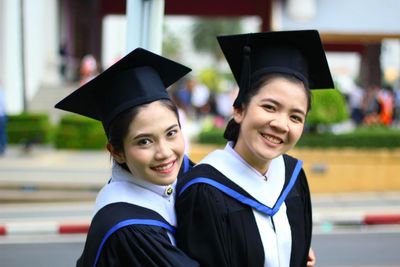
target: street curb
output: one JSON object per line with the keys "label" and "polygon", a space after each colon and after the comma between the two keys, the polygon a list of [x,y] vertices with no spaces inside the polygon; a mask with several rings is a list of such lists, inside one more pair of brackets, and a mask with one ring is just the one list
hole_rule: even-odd
{"label": "street curb", "polygon": [[[36,223],[7,223],[0,226],[0,236],[39,234],[87,234],[91,223],[61,223],[61,224],[54,222],[38,222]],[[334,226],[350,226],[373,225],[379,225],[400,224],[400,213],[398,214],[368,214],[358,219],[337,219],[315,222],[316,225],[329,223]]]}
{"label": "street curb", "polygon": [[4,226],[0,226],[0,236],[5,235],[6,235],[6,228]]}
{"label": "street curb", "polygon": [[0,225],[0,236],[24,235],[37,234],[87,234],[89,229],[90,225],[89,223],[77,223],[59,224],[55,222],[43,222],[39,223],[7,223],[3,225]]}
{"label": "street curb", "polygon": [[60,225],[59,229],[59,233],[62,234],[78,234],[87,233],[89,229],[90,225],[91,224],[71,224],[67,225]]}
{"label": "street curb", "polygon": [[400,224],[400,214],[369,214],[364,217],[364,219],[363,223],[366,225],[372,225],[391,224]]}
{"label": "street curb", "polygon": [[400,213],[389,213],[385,214],[366,214],[362,216],[348,217],[342,217],[338,216],[337,218],[319,218],[313,221],[314,225],[323,225],[328,224],[334,226],[350,226],[373,225],[379,225],[400,224]]}

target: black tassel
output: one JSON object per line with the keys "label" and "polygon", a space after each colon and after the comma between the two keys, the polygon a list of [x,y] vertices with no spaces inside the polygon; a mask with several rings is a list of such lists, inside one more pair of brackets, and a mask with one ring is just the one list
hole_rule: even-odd
{"label": "black tassel", "polygon": [[242,103],[244,97],[249,89],[250,85],[251,67],[251,48],[247,45],[243,47],[242,54],[242,58],[243,58],[242,62],[241,77],[240,76],[239,92],[238,96],[235,101],[233,106],[236,107],[240,107]]}

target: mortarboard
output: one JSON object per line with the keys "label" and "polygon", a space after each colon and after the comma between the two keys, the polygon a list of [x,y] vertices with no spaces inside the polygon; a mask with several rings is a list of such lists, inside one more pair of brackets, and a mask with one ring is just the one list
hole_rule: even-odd
{"label": "mortarboard", "polygon": [[168,87],[192,70],[178,63],[163,57],[141,48],[137,48],[100,74],[79,88],[55,105],[56,108],[75,113],[101,121],[107,135],[111,122],[118,114],[130,108],[162,99],[170,99],[166,88]]}
{"label": "mortarboard", "polygon": [[281,31],[220,36],[217,37],[220,46],[231,69],[235,79],[239,86],[239,94],[234,103],[234,106],[240,106],[243,97],[248,89],[251,81],[263,75],[270,73],[284,73],[293,75],[304,82],[310,89],[323,89],[334,88],[334,84],[331,75],[322,43],[318,31],[314,30],[301,30],[297,31]]}

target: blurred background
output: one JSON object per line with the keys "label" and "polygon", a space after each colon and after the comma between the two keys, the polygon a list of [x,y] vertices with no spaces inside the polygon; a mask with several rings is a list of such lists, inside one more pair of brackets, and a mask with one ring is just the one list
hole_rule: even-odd
{"label": "blurred background", "polygon": [[313,92],[313,103],[302,139],[290,154],[303,160],[313,198],[315,230],[313,246],[317,254],[317,266],[400,266],[400,256],[397,251],[400,244],[400,76],[400,0],[246,0],[202,0],[0,0],[0,259],[2,266],[73,266],[82,250],[96,194],[108,179],[111,162],[105,147],[106,140],[100,123],[54,109],[56,103],[138,46],[143,47],[187,65],[193,69],[190,75],[168,89],[180,109],[183,128],[187,141],[187,152],[196,163],[207,153],[226,144],[221,134],[231,115],[231,108],[238,89],[215,38],[219,35],[276,30],[316,29],[320,32],[336,89]]}

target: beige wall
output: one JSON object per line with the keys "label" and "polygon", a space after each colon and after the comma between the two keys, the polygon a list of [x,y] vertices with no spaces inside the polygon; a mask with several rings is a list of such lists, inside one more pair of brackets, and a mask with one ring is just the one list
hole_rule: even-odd
{"label": "beige wall", "polygon": [[[400,191],[400,149],[392,150],[366,150],[344,149],[296,149],[291,151],[290,155],[303,160],[308,179],[312,193],[362,192]],[[197,162],[208,153],[216,148],[221,148],[224,146],[198,145],[192,145],[190,156],[193,161]]]}

